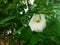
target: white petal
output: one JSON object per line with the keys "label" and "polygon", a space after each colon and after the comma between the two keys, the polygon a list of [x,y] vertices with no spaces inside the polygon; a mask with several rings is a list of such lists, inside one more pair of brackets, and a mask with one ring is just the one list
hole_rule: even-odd
{"label": "white petal", "polygon": [[29,4],[33,5],[34,4],[34,0],[29,0]]}
{"label": "white petal", "polygon": [[25,13],[27,13],[28,9],[29,11],[28,7],[28,5],[26,9],[24,7]]}

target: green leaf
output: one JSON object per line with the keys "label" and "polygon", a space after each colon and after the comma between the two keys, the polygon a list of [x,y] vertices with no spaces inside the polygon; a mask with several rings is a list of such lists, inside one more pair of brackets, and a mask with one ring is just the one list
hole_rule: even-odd
{"label": "green leaf", "polygon": [[40,37],[38,35],[34,35],[31,37],[30,44],[31,45],[35,45],[40,41]]}
{"label": "green leaf", "polygon": [[58,45],[60,45],[60,40],[58,36],[56,36],[58,37],[55,36],[51,37],[51,40],[53,41]]}
{"label": "green leaf", "polygon": [[12,19],[16,18],[15,14],[14,16],[9,16],[2,19],[0,19],[0,24],[3,24],[8,21]]}
{"label": "green leaf", "polygon": [[32,35],[32,31],[27,27],[25,28],[21,31],[21,35],[22,39],[26,41],[30,39]]}
{"label": "green leaf", "polygon": [[37,4],[35,4],[30,7],[31,11],[34,11],[35,7],[36,9]]}
{"label": "green leaf", "polygon": [[26,14],[20,18],[20,20],[22,23],[23,24],[27,24],[28,20],[28,14]]}
{"label": "green leaf", "polygon": [[59,37],[60,35],[60,22],[58,22],[57,25],[57,31],[56,31]]}
{"label": "green leaf", "polygon": [[17,33],[22,31],[25,27],[23,26],[21,27],[13,33],[14,35],[17,34]]}
{"label": "green leaf", "polygon": [[[21,27],[23,28],[19,28],[21,29],[19,30],[14,33],[16,36],[15,38],[18,40],[22,40],[22,44],[23,42],[24,44],[28,42],[32,35],[32,31],[27,27]],[[19,33],[17,32],[21,32],[21,34],[19,36],[15,34]]]}
{"label": "green leaf", "polygon": [[46,2],[46,0],[34,0],[37,2],[35,3],[41,4],[45,4]]}
{"label": "green leaf", "polygon": [[9,45],[13,45],[16,39],[12,39],[9,43]]}

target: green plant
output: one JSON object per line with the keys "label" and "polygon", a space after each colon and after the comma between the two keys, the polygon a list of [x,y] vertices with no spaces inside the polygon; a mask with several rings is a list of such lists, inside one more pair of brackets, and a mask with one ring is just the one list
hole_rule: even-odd
{"label": "green plant", "polygon": [[[26,0],[4,0],[0,0],[0,33],[4,32],[5,30],[5,32],[9,29],[10,29],[14,32],[12,34],[16,37],[10,41],[12,42],[9,43],[9,45],[14,45],[12,44],[16,41],[15,40],[21,41],[23,45],[60,45],[60,38],[59,40],[60,36],[60,0],[35,0],[33,5],[29,4],[29,2],[28,2],[30,0],[28,0],[27,1],[25,4],[22,2],[23,1],[25,2]],[[28,25],[30,19],[32,19],[28,17],[30,16],[31,18],[33,15],[34,14],[45,14],[46,16],[46,20],[47,20],[46,24],[46,28],[41,32],[35,32],[31,31],[30,27]],[[27,7],[28,5],[28,10],[29,9],[26,13],[24,9],[27,9]],[[19,32],[22,34],[17,33]],[[14,31],[15,28],[15,33]],[[27,5],[26,4],[27,3]]]}

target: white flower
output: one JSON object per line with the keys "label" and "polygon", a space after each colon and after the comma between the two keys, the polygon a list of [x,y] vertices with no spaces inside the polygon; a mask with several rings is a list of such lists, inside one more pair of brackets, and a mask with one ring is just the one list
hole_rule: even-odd
{"label": "white flower", "polygon": [[20,12],[20,14],[23,14],[23,12]]}
{"label": "white flower", "polygon": [[28,25],[29,25],[32,31],[38,32],[42,32],[45,27],[46,27],[46,23],[45,14],[41,14],[37,15],[39,14],[34,14],[30,21]]}
{"label": "white flower", "polygon": [[7,32],[7,34],[13,33],[12,32],[10,28]]}
{"label": "white flower", "polygon": [[29,4],[33,5],[34,4],[34,0],[29,0]]}
{"label": "white flower", "polygon": [[28,7],[28,5],[26,9],[24,8],[25,13],[27,13],[28,9],[29,11]]}

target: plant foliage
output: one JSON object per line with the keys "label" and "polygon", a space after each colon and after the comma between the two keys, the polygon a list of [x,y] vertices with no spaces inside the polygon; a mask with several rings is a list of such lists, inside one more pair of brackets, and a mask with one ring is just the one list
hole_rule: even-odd
{"label": "plant foliage", "polygon": [[[15,36],[14,39],[12,39],[10,43],[8,44],[10,45],[14,45],[12,44],[16,41],[15,40],[21,41],[23,45],[60,45],[60,0],[35,0],[34,4],[32,5],[28,3],[28,0],[27,0],[27,4],[29,5],[24,4],[22,1],[26,2],[24,1],[26,0],[0,0],[0,33],[1,33],[8,30],[9,29],[11,29],[13,31],[15,28],[15,32],[11,33]],[[43,32],[37,32],[39,33],[35,32],[32,32],[29,26],[28,25],[30,19],[32,19],[28,17],[31,16],[32,17],[34,13],[38,14],[42,14],[40,13],[45,14],[46,14],[47,25]],[[25,13],[24,7],[26,10],[27,7],[28,5],[29,10]],[[21,34],[18,34],[19,31]],[[22,12],[22,14],[19,13]]]}

